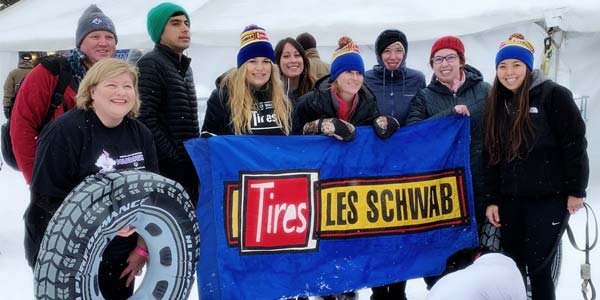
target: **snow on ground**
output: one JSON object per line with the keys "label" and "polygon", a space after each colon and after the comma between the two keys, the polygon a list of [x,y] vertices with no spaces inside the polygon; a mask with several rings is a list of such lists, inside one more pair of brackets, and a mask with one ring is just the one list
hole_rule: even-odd
{"label": "snow on ground", "polygon": [[[5,166],[0,171],[0,200],[2,204],[0,211],[0,291],[2,291],[2,299],[21,300],[28,300],[33,298],[33,279],[31,270],[28,266],[24,257],[23,242],[23,235],[24,227],[22,217],[29,201],[29,194],[28,189],[21,174]],[[582,299],[580,290],[579,267],[584,261],[584,254],[575,250],[570,244],[565,234],[563,241],[563,260],[560,279],[557,289],[557,299],[565,300]],[[424,300],[427,293],[422,279],[416,279],[408,281],[407,294],[409,300]],[[584,243],[585,213],[581,211],[572,217],[570,223],[581,247]],[[600,246],[593,250],[591,257],[592,271],[592,278],[596,283],[600,282]],[[598,188],[588,189],[589,201],[600,215],[600,201],[596,195],[600,192]],[[359,300],[368,300],[371,293],[369,289],[359,291]],[[198,299],[197,291],[195,287],[189,299]]]}

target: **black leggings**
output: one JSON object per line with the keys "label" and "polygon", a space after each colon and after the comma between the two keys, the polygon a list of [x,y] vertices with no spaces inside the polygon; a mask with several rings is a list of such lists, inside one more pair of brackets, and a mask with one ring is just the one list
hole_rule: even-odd
{"label": "black leggings", "polygon": [[569,216],[566,207],[566,197],[558,195],[554,197],[538,198],[508,198],[503,200],[499,207],[501,230],[501,245],[506,253],[514,259],[524,277],[528,276],[531,284],[532,300],[555,300],[555,289],[551,274],[551,262],[556,252],[557,247],[568,221]]}

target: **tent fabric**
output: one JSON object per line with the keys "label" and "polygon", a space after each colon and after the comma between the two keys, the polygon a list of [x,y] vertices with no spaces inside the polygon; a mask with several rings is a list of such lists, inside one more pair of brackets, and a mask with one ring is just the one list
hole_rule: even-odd
{"label": "tent fabric", "polygon": [[[204,0],[198,1],[180,0],[175,2],[186,8],[192,20],[193,44],[217,46],[237,46],[239,33],[247,24],[257,24],[265,28],[271,37],[282,37],[291,32],[311,31],[322,45],[333,46],[341,34],[352,34],[355,42],[362,44],[371,44],[376,36],[384,29],[392,27],[401,28],[412,41],[427,40],[446,34],[461,35],[472,34],[526,21],[532,22],[544,20],[546,16],[559,13],[563,30],[582,32],[600,32],[600,2],[593,0],[580,0],[526,1],[512,0],[487,2],[483,5],[473,5],[479,2],[468,0],[459,0],[448,3],[437,1],[420,1],[412,2],[388,0],[376,2],[365,0],[327,1],[309,0],[287,6],[276,0],[216,1]],[[146,14],[152,7],[164,1],[153,0],[147,1],[136,0],[132,1],[103,0],[89,1],[66,0],[59,2],[32,0],[22,0],[16,4],[0,12],[0,51],[29,49],[36,50],[54,50],[71,48],[74,44],[75,25],[82,11],[92,3],[97,4],[113,21],[119,34],[120,48],[147,48],[152,45],[145,29]]]}

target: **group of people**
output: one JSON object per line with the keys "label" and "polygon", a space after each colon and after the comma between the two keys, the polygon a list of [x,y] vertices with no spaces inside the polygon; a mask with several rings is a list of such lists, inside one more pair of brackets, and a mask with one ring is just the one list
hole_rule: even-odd
{"label": "group of people", "polygon": [[[201,132],[210,135],[277,135],[316,134],[330,136],[341,141],[351,141],[355,135],[355,126],[371,126],[381,139],[390,138],[398,128],[426,120],[455,115],[470,116],[471,130],[470,160],[477,221],[480,228],[487,223],[500,229],[502,251],[515,262],[523,278],[529,277],[533,299],[555,299],[549,261],[554,253],[569,216],[582,208],[589,172],[584,123],[568,89],[548,80],[533,64],[533,45],[519,33],[502,42],[496,57],[496,75],[491,86],[476,68],[467,64],[464,45],[458,37],[446,36],[436,39],[431,48],[429,63],[434,73],[428,85],[422,72],[407,67],[408,41],[404,33],[395,29],[384,30],[374,41],[378,64],[366,71],[357,43],[347,36],[340,37],[330,65],[320,60],[314,37],[307,33],[283,39],[273,47],[264,28],[256,25],[248,25],[241,34],[236,67],[219,77],[208,101],[204,122],[200,128],[191,61],[184,53],[190,44],[190,17],[182,6],[166,2],[150,9],[146,27],[155,47],[136,61],[137,69],[123,61],[113,58],[118,40],[114,24],[97,6],[91,5],[79,19],[76,32],[76,47],[66,59],[53,59],[56,65],[70,69],[72,77],[63,97],[63,105],[57,108],[50,125],[40,128],[59,77],[42,65],[35,66],[21,84],[11,116],[13,148],[19,167],[31,189],[31,202],[25,214],[27,262],[34,268],[40,243],[49,220],[69,191],[87,175],[131,168],[157,172],[182,184],[195,204],[198,197],[199,181],[191,161],[183,146],[184,141],[199,137]],[[145,242],[133,232],[114,238],[104,254],[99,277],[100,288],[106,299],[125,299],[132,294],[132,281],[147,259]],[[371,300],[406,299],[404,282],[373,288]],[[355,299],[355,291],[340,295],[321,296],[325,299]],[[425,278],[430,287],[440,278]]]}

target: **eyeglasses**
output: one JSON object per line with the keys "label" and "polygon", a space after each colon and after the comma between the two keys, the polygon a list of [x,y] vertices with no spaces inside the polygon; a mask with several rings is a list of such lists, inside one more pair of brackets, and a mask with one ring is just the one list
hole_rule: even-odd
{"label": "eyeglasses", "polygon": [[437,65],[441,64],[445,59],[448,63],[452,63],[456,61],[458,57],[458,55],[454,54],[448,54],[450,55],[442,56],[436,56],[432,58],[432,62]]}

